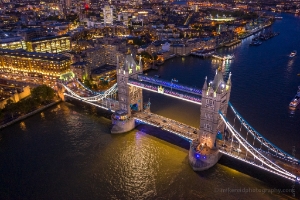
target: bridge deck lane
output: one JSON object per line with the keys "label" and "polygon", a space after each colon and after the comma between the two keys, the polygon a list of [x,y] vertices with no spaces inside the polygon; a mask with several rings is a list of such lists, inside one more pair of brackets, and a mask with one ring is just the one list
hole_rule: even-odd
{"label": "bridge deck lane", "polygon": [[154,125],[161,128],[162,129],[178,135],[183,138],[190,140],[192,140],[196,139],[198,134],[199,130],[194,127],[192,127],[174,120],[149,112],[144,111],[146,112],[139,112],[133,113],[133,117],[136,119],[148,124]]}

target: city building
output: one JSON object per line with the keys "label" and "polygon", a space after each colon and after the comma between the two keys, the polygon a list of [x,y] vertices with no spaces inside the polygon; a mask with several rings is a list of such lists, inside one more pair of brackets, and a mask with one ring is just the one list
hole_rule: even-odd
{"label": "city building", "polygon": [[71,62],[69,57],[63,55],[44,53],[31,52],[16,50],[0,49],[0,70],[5,73],[12,74],[17,74],[20,76],[32,76],[30,77],[36,76],[40,78],[46,78],[57,79],[66,74],[70,72],[70,66]]}
{"label": "city building", "polygon": [[104,23],[105,27],[107,25],[112,25],[113,23],[113,7],[109,6],[110,5],[105,5],[103,9],[103,15]]}
{"label": "city building", "polygon": [[26,42],[27,50],[27,51],[31,52],[35,52],[54,53],[60,53],[68,51],[72,50],[71,49],[71,37],[68,35],[62,35],[60,36],[49,36],[31,39]]}
{"label": "city building", "polygon": [[28,29],[20,30],[19,35],[23,37],[25,41],[26,41],[36,38],[44,37],[48,34],[47,33],[44,29],[40,28],[30,28]]}
{"label": "city building", "polygon": [[74,74],[78,79],[82,81],[86,79],[89,75],[88,67],[89,63],[85,61],[81,61],[83,62],[78,62],[74,63],[71,65],[71,69]]}
{"label": "city building", "polygon": [[91,73],[91,79],[94,81],[105,81],[109,82],[116,79],[116,66],[112,65],[108,65],[106,64],[104,65],[99,67],[92,70]]}
{"label": "city building", "polygon": [[21,39],[23,38],[18,36],[14,36],[12,37],[0,37],[0,48],[3,49],[12,49],[10,50],[19,49],[26,49],[26,45],[23,39]]}

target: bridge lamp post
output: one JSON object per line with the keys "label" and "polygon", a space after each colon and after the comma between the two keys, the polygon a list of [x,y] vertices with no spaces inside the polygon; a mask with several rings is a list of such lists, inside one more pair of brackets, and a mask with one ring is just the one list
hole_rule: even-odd
{"label": "bridge lamp post", "polygon": [[171,79],[171,93],[172,91],[173,80],[175,82],[178,82],[178,79],[177,81],[174,77],[174,79]]}

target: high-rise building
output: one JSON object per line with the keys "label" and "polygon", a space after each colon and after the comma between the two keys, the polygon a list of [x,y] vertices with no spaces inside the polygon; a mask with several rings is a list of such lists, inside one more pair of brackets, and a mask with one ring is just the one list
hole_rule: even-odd
{"label": "high-rise building", "polygon": [[104,25],[109,25],[113,24],[113,7],[109,6],[110,5],[105,5],[103,9],[103,15],[104,21]]}

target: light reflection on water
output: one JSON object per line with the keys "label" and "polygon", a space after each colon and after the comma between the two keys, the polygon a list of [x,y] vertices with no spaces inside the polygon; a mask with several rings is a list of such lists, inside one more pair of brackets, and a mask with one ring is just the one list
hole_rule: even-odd
{"label": "light reflection on water", "polygon": [[[235,170],[218,164],[211,169],[200,173],[194,172],[188,164],[187,155],[187,150],[145,133],[154,131],[146,128],[142,131],[134,130],[128,133],[114,136],[109,133],[111,121],[95,114],[93,109],[80,110],[81,108],[68,103],[61,103],[59,109],[54,107],[44,112],[49,120],[45,120],[39,115],[26,119],[26,131],[14,124],[1,132],[4,137],[0,147],[0,174],[0,196],[12,197],[20,195],[25,198],[33,194],[39,199],[47,198],[54,199],[165,199],[236,199],[237,194],[217,192],[223,188],[268,188],[268,185]],[[238,193],[239,199],[269,199],[273,196],[269,194],[251,193]],[[43,134],[35,134],[35,130],[43,130]],[[18,169],[22,169],[21,174],[15,174]],[[26,184],[16,184],[26,180]],[[13,145],[13,148],[5,148]]]}
{"label": "light reflection on water", "polygon": [[20,124],[20,128],[24,131],[26,131],[26,125],[24,121],[23,120]]}

